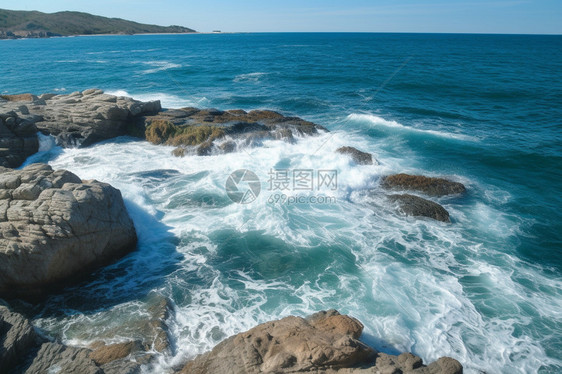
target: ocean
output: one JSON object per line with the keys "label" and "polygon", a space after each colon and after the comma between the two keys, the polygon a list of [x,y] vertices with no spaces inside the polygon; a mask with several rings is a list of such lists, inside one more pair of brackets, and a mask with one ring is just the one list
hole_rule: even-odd
{"label": "ocean", "polygon": [[[383,352],[411,351],[429,362],[445,355],[459,359],[467,373],[560,373],[562,364],[562,36],[350,33],[268,33],[258,34],[100,36],[0,41],[0,93],[68,93],[93,87],[142,100],[160,99],[166,108],[269,109],[315,122],[331,130],[316,137],[299,137],[294,144],[274,140],[227,155],[172,157],[172,148],[124,137],[81,149],[60,149],[48,137],[41,137],[42,150],[28,160],[70,170],[83,179],[96,179],[120,188],[139,235],[138,251],[29,309],[34,324],[67,343],[85,345],[99,339],[133,339],[155,293],[170,298],[176,311],[169,321],[173,350],[143,370],[163,373],[189,357],[207,351],[224,338],[269,320],[334,308],[359,319],[366,326],[362,339]],[[451,214],[451,224],[400,216],[387,203],[379,184],[381,176],[401,172],[446,177],[466,184],[467,194],[437,199]],[[317,179],[321,170],[337,175],[337,186],[326,191],[271,188],[274,170],[311,170]],[[254,201],[242,205],[229,200],[224,186],[229,175],[240,168],[254,172],[261,182],[261,192]],[[380,165],[360,166],[334,152],[344,145],[372,153]]]}

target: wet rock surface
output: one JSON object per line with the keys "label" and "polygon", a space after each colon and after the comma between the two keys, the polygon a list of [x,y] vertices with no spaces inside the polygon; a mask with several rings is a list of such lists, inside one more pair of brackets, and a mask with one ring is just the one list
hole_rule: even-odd
{"label": "wet rock surface", "polygon": [[356,148],[348,146],[344,146],[346,147],[341,147],[336,150],[336,152],[342,154],[350,156],[355,163],[359,165],[369,165],[378,164],[377,160],[373,158],[371,154],[361,151]]}
{"label": "wet rock surface", "polygon": [[227,153],[234,151],[237,143],[247,146],[253,146],[258,145],[265,140],[278,139],[293,143],[295,136],[311,136],[327,130],[323,127],[297,117],[287,117],[277,112],[265,110],[257,110],[248,112],[241,110],[222,111],[213,109],[184,108],[179,109],[160,111],[157,115],[143,117],[137,124],[137,135],[145,134],[146,139],[155,144],[162,144],[173,145],[179,147],[173,153],[178,156],[182,156],[191,153],[199,155],[207,155],[214,152]]}
{"label": "wet rock surface", "polygon": [[139,342],[133,341],[109,345],[99,343],[93,350],[89,348],[69,346],[55,341],[48,341],[37,334],[30,321],[22,315],[11,310],[7,303],[0,300],[0,373],[23,374],[49,374],[53,373],[88,374],[135,374],[140,373],[141,365],[133,356],[145,349]]}
{"label": "wet rock surface", "polygon": [[465,186],[461,183],[452,181],[442,178],[428,177],[420,175],[410,175],[401,173],[384,177],[381,183],[382,187],[389,190],[407,190],[420,192],[426,195],[439,197],[440,196],[455,194],[460,194],[466,192]]}
{"label": "wet rock surface", "polygon": [[425,217],[434,219],[443,222],[450,222],[449,212],[438,203],[414,195],[406,194],[397,194],[388,196],[389,200],[398,204],[400,211],[407,215],[417,217]]}
{"label": "wet rock surface", "polygon": [[[14,167],[19,166],[27,156],[37,151],[38,143],[35,133],[39,131],[54,136],[57,144],[63,147],[86,147],[101,141],[124,135],[130,135],[145,139],[155,144],[164,144],[178,146],[174,154],[178,156],[193,154],[202,156],[214,153],[227,153],[235,151],[238,144],[245,146],[256,146],[267,140],[276,139],[294,143],[295,137],[314,135],[327,130],[321,126],[297,117],[288,117],[274,111],[264,110],[247,111],[187,108],[163,110],[159,101],[141,102],[128,97],[109,95],[98,89],[90,89],[65,95],[45,94],[38,96],[30,94],[8,95],[0,96],[0,115],[9,118],[16,116],[17,130],[12,127],[13,119],[9,119],[10,127],[0,121],[0,134],[17,131],[14,136],[0,144],[0,163],[5,166]],[[21,156],[16,155],[16,149],[20,149]],[[23,137],[30,137],[24,143]],[[8,156],[9,160],[2,159]]]}

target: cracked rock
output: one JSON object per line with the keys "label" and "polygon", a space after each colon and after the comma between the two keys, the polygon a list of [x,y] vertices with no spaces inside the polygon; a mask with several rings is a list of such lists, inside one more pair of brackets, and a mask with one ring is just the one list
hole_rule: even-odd
{"label": "cracked rock", "polygon": [[133,224],[126,210],[120,191],[107,184],[96,181],[83,182],[79,177],[65,170],[54,171],[48,164],[32,164],[19,171],[0,167],[0,297],[32,297],[40,295],[43,291],[66,280],[83,274],[124,255],[136,247],[136,234]]}

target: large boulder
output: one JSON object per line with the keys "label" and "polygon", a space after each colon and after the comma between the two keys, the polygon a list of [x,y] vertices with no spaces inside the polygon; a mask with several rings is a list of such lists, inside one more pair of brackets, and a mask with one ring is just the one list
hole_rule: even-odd
{"label": "large boulder", "polygon": [[120,191],[107,184],[96,181],[83,182],[75,175],[65,170],[53,171],[50,166],[43,164],[32,164],[21,170],[0,168],[0,296],[10,297],[19,296],[34,296],[51,286],[86,272],[124,255],[136,247],[136,234],[133,223],[126,210]]}
{"label": "large boulder", "polygon": [[396,194],[388,197],[392,202],[396,202],[399,206],[399,208],[404,214],[416,217],[428,217],[443,222],[450,222],[449,214],[447,210],[437,203],[414,195],[406,194]]}
{"label": "large boulder", "polygon": [[259,325],[252,329],[229,338],[217,345],[212,351],[199,356],[185,365],[179,373],[186,374],[224,374],[289,373],[303,372],[314,373],[407,373],[458,374],[462,373],[462,366],[455,359],[443,358],[428,366],[424,366],[420,358],[407,353],[397,356],[387,355],[376,351],[358,340],[363,330],[363,325],[354,318],[340,314],[334,310],[317,313],[305,319],[292,316]]}
{"label": "large boulder", "polygon": [[37,152],[39,145],[37,134],[37,128],[35,124],[41,117],[29,115],[26,106],[15,108],[21,113],[12,110],[8,111],[2,111],[0,106],[0,166],[7,167],[19,167],[27,157]]}
{"label": "large boulder", "polygon": [[292,316],[276,321],[264,323],[248,331],[229,338],[218,345],[210,352],[200,356],[186,365],[181,372],[187,374],[274,373],[318,370],[327,367],[345,367],[367,362],[376,352],[357,339],[362,332],[363,326],[360,322],[350,317],[332,313],[327,313],[321,317],[314,317],[308,320]]}
{"label": "large boulder", "polygon": [[452,181],[442,178],[429,177],[418,175],[411,175],[402,173],[384,177],[381,182],[381,186],[386,189],[395,190],[410,190],[420,192],[429,196],[441,196],[453,194],[460,194],[465,192],[466,190],[465,186],[461,183]]}

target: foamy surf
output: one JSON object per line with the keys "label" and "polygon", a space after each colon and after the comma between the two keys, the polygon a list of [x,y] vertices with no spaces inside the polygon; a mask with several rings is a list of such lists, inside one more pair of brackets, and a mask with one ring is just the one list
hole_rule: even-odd
{"label": "foamy surf", "polygon": [[156,73],[161,71],[165,71],[170,69],[174,69],[182,67],[183,65],[166,61],[144,61],[146,62],[142,62],[142,64],[150,66],[154,67],[153,68],[145,70],[142,71],[142,74],[151,74]]}
{"label": "foamy surf", "polygon": [[363,123],[373,127],[381,127],[388,128],[405,133],[412,133],[422,135],[426,135],[444,138],[454,139],[458,140],[475,142],[479,139],[468,135],[461,134],[428,129],[422,129],[414,127],[406,126],[394,120],[387,120],[378,116],[370,114],[361,114],[353,113],[348,116],[347,120],[352,122]]}
{"label": "foamy surf", "polygon": [[234,79],[233,81],[237,83],[240,82],[259,82],[262,78],[266,76],[271,73],[259,72],[252,72],[254,73],[243,74],[237,75]]}
{"label": "foamy surf", "polygon": [[[53,167],[71,170],[84,179],[93,178],[110,183],[121,190],[139,233],[139,251],[131,254],[126,263],[127,272],[119,278],[94,284],[80,290],[86,295],[103,291],[110,298],[126,295],[135,289],[162,293],[174,300],[175,316],[169,322],[175,349],[171,356],[159,356],[157,363],[144,370],[164,372],[189,357],[207,351],[227,336],[246,330],[260,323],[292,314],[305,315],[320,309],[335,308],[359,318],[365,325],[364,339],[380,350],[388,352],[412,351],[429,361],[444,355],[454,356],[464,363],[467,374],[501,368],[523,373],[535,370],[541,362],[554,363],[535,340],[523,334],[515,340],[512,333],[519,323],[517,318],[483,317],[480,310],[491,303],[496,308],[515,311],[531,306],[554,320],[561,304],[556,292],[548,298],[531,295],[510,279],[515,275],[528,277],[556,290],[562,286],[525,267],[492,244],[513,238],[517,234],[493,223],[501,213],[479,203],[468,206],[445,205],[458,219],[454,226],[403,218],[389,209],[384,200],[366,200],[361,191],[376,188],[378,179],[397,166],[374,141],[352,134],[336,132],[310,138],[299,138],[295,144],[272,141],[231,154],[177,158],[171,155],[172,147],[152,145],[144,141],[121,138],[85,149],[64,149],[49,162]],[[271,168],[294,169],[335,169],[338,173],[337,203],[325,205],[303,204],[289,205],[268,203],[267,182]],[[76,315],[39,319],[36,324],[72,343],[86,344],[100,337],[101,332],[87,326],[116,326],[119,314],[129,314],[142,309],[142,302],[129,302],[112,307],[85,318]],[[235,205],[225,197],[224,183],[230,172],[242,168],[253,170],[262,181],[263,193],[251,205]],[[378,157],[382,165],[356,166],[334,151],[343,144],[369,150]],[[477,216],[489,220],[477,228],[487,238],[484,245],[472,238],[472,211],[480,212],[484,209],[489,212]],[[517,353],[507,357],[502,352],[515,346]],[[162,231],[152,227],[157,220],[163,223]],[[120,331],[126,336],[134,331],[125,327]],[[513,218],[503,213],[506,225]],[[158,284],[153,290],[146,278]],[[473,253],[470,260],[460,253]],[[171,245],[171,236],[178,242]]]}

